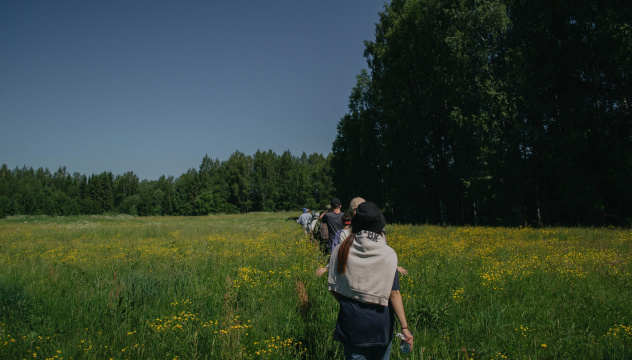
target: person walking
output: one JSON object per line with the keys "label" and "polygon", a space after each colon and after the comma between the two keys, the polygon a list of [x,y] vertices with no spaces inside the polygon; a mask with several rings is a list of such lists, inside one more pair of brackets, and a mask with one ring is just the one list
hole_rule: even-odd
{"label": "person walking", "polygon": [[341,211],[341,201],[337,198],[332,198],[330,203],[331,207],[329,211],[324,212],[320,217],[321,222],[321,226],[326,226],[328,234],[327,244],[320,244],[326,254],[330,253],[331,246],[337,231],[343,229],[343,225],[342,220],[343,213]]}
{"label": "person walking", "polygon": [[383,232],[385,220],[378,206],[372,202],[363,202],[357,206],[355,215],[351,221],[351,235],[332,251],[329,266],[328,289],[340,304],[334,335],[334,339],[344,344],[345,358],[349,360],[389,360],[395,325],[394,317],[398,319],[405,342],[413,346],[413,337],[408,327],[401,295],[397,269],[397,253],[387,245]]}
{"label": "person walking", "polygon": [[303,229],[306,234],[308,233],[307,228],[312,219],[312,216],[310,212],[310,209],[306,208],[303,208],[303,212],[299,217],[296,222],[301,225],[302,225]]}
{"label": "person walking", "polygon": [[316,228],[319,216],[320,215],[318,211],[315,211],[312,216],[311,219],[310,223],[308,225],[307,230],[310,236],[310,240],[313,241],[314,239],[314,235],[316,231]]}

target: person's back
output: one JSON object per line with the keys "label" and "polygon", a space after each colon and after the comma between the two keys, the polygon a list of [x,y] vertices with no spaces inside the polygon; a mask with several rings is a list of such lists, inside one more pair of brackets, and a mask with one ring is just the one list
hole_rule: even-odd
{"label": "person's back", "polygon": [[331,201],[331,206],[332,210],[324,214],[322,218],[322,223],[327,226],[328,236],[328,244],[325,248],[329,251],[330,250],[337,232],[344,228],[342,218],[344,214],[340,210],[340,200],[334,197]]}
{"label": "person's back", "polygon": [[316,225],[320,214],[317,212],[315,212],[312,216],[310,221],[308,225],[308,231],[310,234],[310,238],[313,238],[314,233],[316,229]]}
{"label": "person's back", "polygon": [[303,210],[303,214],[301,214],[297,220],[297,224],[298,222],[303,228],[305,233],[307,233],[307,228],[312,218],[312,216],[309,209],[305,208]]}
{"label": "person's back", "polygon": [[328,289],[337,300],[340,306],[333,339],[343,343],[345,359],[390,359],[396,316],[401,325],[402,339],[412,347],[414,338],[409,330],[401,297],[399,280],[396,269],[397,265],[397,253],[387,245],[386,240],[382,234],[386,223],[383,215],[376,203],[366,203],[359,204],[351,222],[352,235],[334,249],[330,258],[328,280]]}

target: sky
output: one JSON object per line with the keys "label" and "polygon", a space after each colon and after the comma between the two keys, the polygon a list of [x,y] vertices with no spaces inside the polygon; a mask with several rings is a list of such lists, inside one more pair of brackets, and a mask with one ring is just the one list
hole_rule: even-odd
{"label": "sky", "polygon": [[364,54],[364,40],[374,40],[375,26],[384,7],[384,0],[263,1],[125,0],[92,1],[40,0],[2,0],[0,6],[0,163],[10,167],[42,167],[54,172],[62,165],[69,171],[89,175],[110,171],[116,176],[132,170],[140,179],[157,180],[161,175],[178,177],[191,168],[198,169],[205,155],[224,162],[236,151],[253,156],[257,150],[271,150],[279,155],[288,149],[295,157],[305,153],[329,154],[337,132],[337,123],[348,111],[348,98],[361,70],[368,67]]}

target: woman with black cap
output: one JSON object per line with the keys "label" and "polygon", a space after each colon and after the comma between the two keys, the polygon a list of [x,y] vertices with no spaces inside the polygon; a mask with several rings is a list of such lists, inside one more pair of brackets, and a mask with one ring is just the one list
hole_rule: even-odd
{"label": "woman with black cap", "polygon": [[406,342],[413,346],[413,337],[408,329],[397,274],[397,253],[386,244],[384,233],[385,220],[378,206],[370,201],[358,205],[352,220],[352,232],[346,240],[333,250],[330,260],[328,283],[328,288],[340,304],[340,308],[333,339],[344,343],[345,359],[389,359],[395,324],[394,317],[398,318]]}

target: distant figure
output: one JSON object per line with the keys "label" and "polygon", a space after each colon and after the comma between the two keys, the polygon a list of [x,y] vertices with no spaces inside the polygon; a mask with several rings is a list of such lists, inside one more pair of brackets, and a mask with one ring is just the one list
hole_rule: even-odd
{"label": "distant figure", "polygon": [[312,240],[314,239],[314,235],[316,231],[316,227],[318,222],[319,215],[320,215],[318,211],[315,211],[312,216],[309,224],[307,229],[310,235],[310,239]]}
{"label": "distant figure", "polygon": [[340,209],[342,204],[338,198],[331,198],[331,209],[320,216],[321,223],[327,227],[328,237],[327,244],[320,244],[323,245],[325,254],[330,252],[332,243],[337,231],[343,229],[342,218],[343,214]]}
{"label": "distant figure", "polygon": [[323,215],[331,210],[331,206],[332,205],[328,204],[325,209],[320,215],[317,219],[319,221],[320,225],[318,231],[317,240],[322,244],[326,244],[328,241],[329,236],[328,235],[328,230],[327,226],[323,223],[322,219]]}
{"label": "distant figure", "polygon": [[310,209],[306,208],[303,208],[303,212],[299,217],[296,222],[302,226],[305,233],[306,234],[308,233],[307,229],[312,219],[311,212],[310,214]]}

